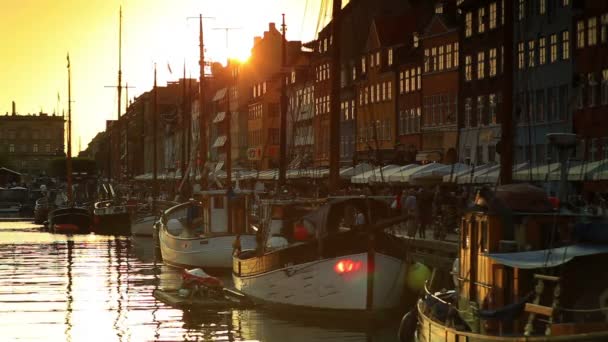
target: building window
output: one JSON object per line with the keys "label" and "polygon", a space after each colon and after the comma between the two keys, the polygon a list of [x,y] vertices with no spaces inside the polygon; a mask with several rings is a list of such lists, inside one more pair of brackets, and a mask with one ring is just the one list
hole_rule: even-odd
{"label": "building window", "polygon": [[381,62],[380,53],[379,51],[377,52],[376,53],[376,66],[379,67],[381,66]]}
{"label": "building window", "polygon": [[471,127],[472,111],[472,98],[465,98],[464,109],[464,127]]}
{"label": "building window", "polygon": [[546,62],[546,38],[544,37],[540,38],[539,39],[538,45],[539,53],[539,65],[544,65]]}
{"label": "building window", "polygon": [[603,105],[607,105],[608,103],[608,69],[604,69],[603,71],[602,69],[601,89],[601,104]]}
{"label": "building window", "polygon": [[472,34],[472,12],[467,12],[465,15],[465,37],[470,37]]}
{"label": "building window", "polygon": [[505,15],[505,0],[501,0],[501,25],[504,25]]}
{"label": "building window", "polygon": [[586,78],[587,78],[585,74],[581,74],[579,75],[580,83],[578,87],[577,102],[577,108],[581,110],[584,106],[584,101],[585,83]]}
{"label": "building window", "polygon": [[591,141],[591,145],[589,150],[590,156],[590,161],[597,161],[598,159],[599,154],[598,151],[598,139],[596,138],[592,138]]}
{"label": "building window", "polygon": [[480,7],[478,10],[478,33],[483,33],[485,30],[485,9],[484,7]]}
{"label": "building window", "polygon": [[488,145],[488,162],[491,163],[495,162],[496,160],[496,146],[494,145]]}
{"label": "building window", "polygon": [[491,124],[495,124],[497,123],[496,112],[496,104],[497,106],[496,99],[496,95],[494,94],[489,94],[488,98],[489,106],[489,123]]}
{"label": "building window", "polygon": [[388,100],[392,100],[392,82],[388,81],[390,82],[387,82],[387,98]]}
{"label": "building window", "polygon": [[563,31],[562,34],[562,59],[564,60],[568,60],[570,56],[569,43],[569,31]]}
{"label": "building window", "polygon": [[577,22],[577,48],[584,48],[585,46],[585,24],[583,20],[581,20]]}
{"label": "building window", "polygon": [[518,5],[518,18],[519,20],[523,20],[525,17],[525,13],[526,5],[525,0],[519,0]]}
{"label": "building window", "polygon": [[425,49],[424,54],[425,55],[424,62],[424,69],[425,73],[428,72],[429,72],[430,66],[430,53],[429,49]]}
{"label": "building window", "polygon": [[352,69],[352,81],[355,81],[357,77],[357,70],[355,66],[353,66]]}
{"label": "building window", "polygon": [[484,111],[485,97],[483,96],[478,96],[477,99],[477,127],[481,126],[485,124],[484,115]]}
{"label": "building window", "polygon": [[472,57],[470,56],[465,56],[465,81],[471,81],[472,79]]}
{"label": "building window", "polygon": [[404,93],[404,73],[402,70],[399,74],[399,93],[402,94]]}
{"label": "building window", "polygon": [[452,46],[453,45],[449,44],[445,46],[445,65],[446,69],[451,69],[452,67]]}
{"label": "building window", "polygon": [[388,66],[392,66],[393,62],[393,50],[394,49],[390,48],[388,50]]}
{"label": "building window", "polygon": [[45,147],[45,151],[46,153],[50,153],[51,152],[51,148],[50,144],[46,144]]}
{"label": "building window", "polygon": [[597,41],[597,19],[596,17],[588,18],[587,33],[588,46],[592,46],[596,45]]}
{"label": "building window", "polygon": [[538,4],[539,6],[539,13],[540,15],[544,15],[546,12],[546,7],[547,5],[546,0],[539,0]]}
{"label": "building window", "polygon": [[518,69],[522,70],[525,66],[525,59],[524,48],[524,44],[525,43],[521,42],[519,43],[518,44]]}
{"label": "building window", "polygon": [[455,43],[454,44],[454,64],[453,62],[454,67],[458,67],[459,65],[459,43],[457,42]]}
{"label": "building window", "polygon": [[557,43],[557,34],[552,34],[550,37],[550,62],[552,63],[556,61],[557,59],[557,52],[558,48]]}
{"label": "building window", "polygon": [[604,14],[601,16],[600,31],[600,39],[601,43],[605,43],[608,42],[608,14]]}
{"label": "building window", "polygon": [[432,70],[430,71],[437,71],[438,69],[438,64],[437,51],[436,47],[432,47],[434,48],[431,48],[431,57],[432,67],[431,65]]}
{"label": "building window", "polygon": [[545,104],[544,106],[545,100],[545,94],[544,90],[538,90],[536,94],[536,103],[537,107],[536,114],[536,121],[539,122],[544,122],[546,118],[545,117]]}
{"label": "building window", "polygon": [[562,4],[563,7],[567,7],[569,5],[570,1],[568,0],[561,0]]}
{"label": "building window", "polygon": [[589,95],[588,93],[589,99],[589,106],[593,107],[597,105],[597,100],[598,86],[599,86],[595,76],[595,73],[589,73],[588,76],[588,80],[589,90],[588,88]]}
{"label": "building window", "polygon": [[417,90],[420,90],[421,88],[421,68],[419,67],[417,67],[416,82],[417,80]]}
{"label": "building window", "polygon": [[496,48],[494,48],[489,50],[489,76],[492,77],[496,76],[497,70],[497,52]]}
{"label": "building window", "polygon": [[363,57],[361,59],[361,70],[362,74],[365,74],[366,72],[366,59],[367,58]]}
{"label": "building window", "polygon": [[15,151],[15,145],[13,144],[9,144],[9,151],[10,153],[14,153]]}
{"label": "building window", "polygon": [[570,107],[570,103],[568,91],[568,86],[564,85],[559,87],[559,100],[560,102],[558,107],[559,115],[559,119],[561,120],[565,120],[570,117],[569,109]]}
{"label": "building window", "polygon": [[38,153],[38,144],[33,144],[32,152],[34,153]]}
{"label": "building window", "polygon": [[485,78],[485,53],[482,51],[478,53],[477,60],[477,79],[479,79],[480,80]]}
{"label": "building window", "polygon": [[443,70],[444,68],[444,46],[439,46],[438,49],[438,54],[439,64],[438,68],[439,70]]}
{"label": "building window", "polygon": [[535,65],[536,56],[535,51],[535,42],[534,40],[530,40],[528,43],[528,55],[529,59],[528,64],[529,67],[534,67]]}
{"label": "building window", "polygon": [[488,25],[490,30],[496,28],[497,18],[497,4],[498,3],[494,2],[489,5],[489,25]]}

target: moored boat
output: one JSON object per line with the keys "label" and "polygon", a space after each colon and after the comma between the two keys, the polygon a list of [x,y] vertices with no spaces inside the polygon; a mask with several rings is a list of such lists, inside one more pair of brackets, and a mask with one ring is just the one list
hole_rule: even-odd
{"label": "moored boat", "polygon": [[59,208],[49,212],[48,219],[48,226],[50,231],[54,233],[79,234],[87,234],[91,232],[92,228],[92,216],[89,210],[85,208],[72,206],[72,207]]}
{"label": "moored boat", "polygon": [[118,202],[115,200],[106,200],[106,201],[95,202],[93,213],[93,228],[95,233],[100,234],[119,234],[121,235],[130,234],[131,215],[126,204]]}
{"label": "moored boat", "polygon": [[[131,234],[134,236],[145,236],[152,237],[154,234],[154,225],[158,219],[160,215],[156,213],[152,212],[152,204],[147,204],[143,205],[139,205],[136,215],[135,214],[131,223]],[[156,201],[155,205],[157,212],[161,212],[166,210],[179,204],[180,203],[175,202],[163,201]]]}
{"label": "moored boat", "polygon": [[401,218],[390,219],[388,204],[380,200],[359,197],[335,199],[316,209],[304,203],[280,204],[271,205],[268,221],[261,230],[265,244],[256,250],[242,251],[234,256],[233,277],[236,289],[260,303],[273,306],[360,312],[374,312],[392,309],[400,305],[405,289],[406,260],[403,249],[392,236],[383,231]]}
{"label": "moored boat", "polygon": [[460,232],[460,252],[456,275],[456,291],[448,295],[429,293],[417,303],[418,328],[416,335],[418,341],[604,341],[608,340],[608,274],[602,268],[608,261],[608,223],[597,217],[562,208],[557,211],[542,190],[525,184],[512,184],[498,187],[495,193],[489,190],[481,191],[473,208],[462,217]]}
{"label": "moored boat", "polygon": [[[165,211],[161,217],[159,232],[159,242],[163,261],[170,265],[178,267],[198,267],[206,269],[230,269],[232,265],[232,254],[239,244],[242,249],[253,249],[256,245],[256,237],[250,229],[247,211],[251,191],[240,191],[230,194],[224,190],[202,192],[208,206],[203,206],[202,202],[192,201],[178,205]],[[227,207],[230,200],[238,210],[230,211],[232,216],[229,220]]]}

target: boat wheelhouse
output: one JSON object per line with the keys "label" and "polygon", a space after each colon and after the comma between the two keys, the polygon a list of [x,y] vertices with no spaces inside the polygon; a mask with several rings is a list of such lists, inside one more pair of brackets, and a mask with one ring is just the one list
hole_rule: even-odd
{"label": "boat wheelhouse", "polygon": [[498,187],[494,192],[487,189],[480,191],[473,208],[463,215],[460,225],[460,252],[455,274],[456,291],[434,294],[428,293],[417,305],[418,322],[417,341],[608,341],[608,272],[604,269],[608,259],[608,225],[602,218],[584,215],[573,208],[557,208],[541,189],[525,184],[511,184]]}

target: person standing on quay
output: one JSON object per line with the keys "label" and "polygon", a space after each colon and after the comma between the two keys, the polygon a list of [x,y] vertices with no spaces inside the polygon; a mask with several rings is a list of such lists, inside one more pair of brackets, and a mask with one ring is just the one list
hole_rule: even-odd
{"label": "person standing on quay", "polygon": [[417,229],[417,202],[414,190],[410,190],[408,196],[407,196],[403,205],[406,211],[408,217],[407,226],[407,233],[409,237],[414,237]]}

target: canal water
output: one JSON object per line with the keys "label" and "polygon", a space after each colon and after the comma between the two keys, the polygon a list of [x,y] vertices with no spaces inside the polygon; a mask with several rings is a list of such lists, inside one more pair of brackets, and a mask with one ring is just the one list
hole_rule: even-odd
{"label": "canal water", "polygon": [[[210,311],[191,313],[173,309],[154,299],[152,293],[154,289],[173,288],[179,285],[179,271],[155,261],[152,239],[93,235],[71,236],[51,234],[30,223],[18,222],[0,222],[0,341],[22,340],[31,341],[364,341],[396,341],[399,317],[371,321],[351,317],[331,316],[297,312],[273,312],[262,309]],[[230,275],[222,276],[225,283],[231,284]]]}

